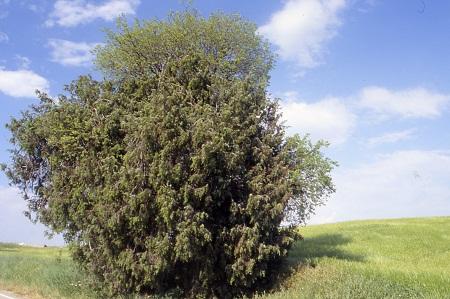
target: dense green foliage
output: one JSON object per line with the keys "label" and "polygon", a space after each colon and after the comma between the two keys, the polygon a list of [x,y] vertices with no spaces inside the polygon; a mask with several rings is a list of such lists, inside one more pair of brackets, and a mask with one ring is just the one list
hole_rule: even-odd
{"label": "dense green foliage", "polygon": [[[447,247],[450,236],[450,217],[431,218],[402,219],[359,221],[305,227],[300,229],[305,240],[296,242],[289,252],[288,260],[293,274],[283,281],[281,289],[256,297],[263,299],[306,299],[317,298],[330,299],[353,298],[375,299],[396,298],[412,299],[425,298],[448,298],[450,281],[450,252]],[[100,298],[87,287],[81,274],[70,260],[66,249],[50,248],[33,248],[0,244],[0,289],[9,290],[30,299],[57,298],[63,299]],[[128,296],[134,299],[140,297]]]}
{"label": "dense green foliage", "polygon": [[117,32],[109,32],[106,46],[97,49],[97,64],[107,79],[98,82],[87,76],[81,77],[67,87],[68,94],[55,99],[39,93],[41,102],[9,124],[15,148],[12,153],[12,163],[5,169],[13,184],[19,186],[28,202],[31,214],[54,231],[63,233],[66,240],[71,243],[75,258],[109,295],[133,292],[148,293],[174,292],[186,297],[231,297],[251,292],[271,282],[284,256],[295,238],[293,229],[280,227],[283,220],[289,220],[291,224],[302,223],[333,189],[329,173],[334,164],[320,153],[323,143],[311,144],[307,138],[286,138],[280,119],[277,102],[269,98],[266,91],[273,58],[268,46],[255,32],[255,26],[234,16],[215,15],[205,19],[191,13],[171,15],[167,21],[152,21],[130,27],[120,20]]}

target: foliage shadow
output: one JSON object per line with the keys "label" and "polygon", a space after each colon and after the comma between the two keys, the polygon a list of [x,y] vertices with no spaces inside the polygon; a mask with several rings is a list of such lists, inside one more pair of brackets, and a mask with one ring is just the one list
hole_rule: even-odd
{"label": "foliage shadow", "polygon": [[289,280],[289,277],[293,275],[303,268],[315,268],[319,263],[320,258],[328,257],[343,260],[360,262],[364,262],[365,258],[364,255],[355,254],[345,250],[342,247],[352,242],[352,238],[340,234],[336,234],[323,234],[316,236],[303,238],[295,242],[290,250],[289,254],[282,267],[282,271],[280,271],[276,280],[270,289],[273,291],[280,290],[285,282]]}
{"label": "foliage shadow", "polygon": [[292,266],[311,266],[315,267],[315,264],[319,258],[327,257],[336,259],[361,262],[364,261],[364,256],[352,253],[341,247],[352,242],[352,238],[339,234],[322,234],[317,236],[305,238],[296,242],[291,249],[288,258],[288,262],[292,268]]}

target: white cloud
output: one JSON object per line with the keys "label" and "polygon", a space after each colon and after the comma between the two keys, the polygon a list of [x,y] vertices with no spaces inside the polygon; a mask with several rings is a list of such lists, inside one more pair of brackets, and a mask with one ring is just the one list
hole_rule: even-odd
{"label": "white cloud", "polygon": [[93,21],[96,19],[102,19],[108,21],[110,21],[123,14],[135,14],[136,9],[140,2],[140,0],[111,0],[105,1],[101,4],[96,4],[83,0],[57,0],[54,5],[54,9],[46,23],[47,26],[52,26],[57,25],[65,27],[72,27],[81,24],[85,24]]}
{"label": "white cloud", "polygon": [[440,216],[450,215],[450,158],[450,153],[437,151],[398,151],[387,155],[379,157],[375,162],[364,164],[351,169],[338,169],[334,175],[337,191],[332,197],[326,206],[319,208],[316,216],[312,217],[312,223],[331,222],[356,219],[392,218],[401,217]]}
{"label": "white cloud", "polygon": [[290,100],[281,104],[283,119],[289,127],[286,133],[291,134],[298,133],[302,135],[309,133],[313,140],[324,139],[328,141],[333,145],[339,144],[345,142],[350,135],[355,124],[355,116],[346,106],[342,101],[336,98],[328,98],[317,102],[311,103]]}
{"label": "white cloud", "polygon": [[4,42],[8,42],[9,40],[9,36],[5,33],[0,31],[0,43]]}
{"label": "white cloud", "polygon": [[[418,87],[397,91],[393,91],[380,87],[366,87],[356,94],[341,98],[331,97],[312,102],[300,99],[295,91],[284,93],[282,97],[286,100],[281,103],[283,118],[289,127],[287,131],[290,134],[298,133],[302,134],[310,133],[314,140],[323,139],[327,140],[334,144],[344,143],[350,136],[355,128],[357,115],[360,115],[359,120],[368,119],[372,116],[379,120],[386,120],[392,117],[400,117],[400,119],[413,118],[434,118],[440,116],[450,103],[450,95],[442,94]],[[367,139],[367,146],[374,146],[385,143],[392,143],[409,139],[414,136],[415,130],[406,130],[404,131],[392,132],[379,136]]]}
{"label": "white cloud", "polygon": [[260,27],[258,31],[278,47],[280,56],[284,59],[294,61],[301,67],[306,68],[312,68],[322,63],[326,43],[332,39],[337,34],[337,30],[341,23],[339,14],[346,6],[346,0],[288,0],[281,10],[274,13],[268,23]]}
{"label": "white cloud", "polygon": [[37,74],[30,70],[23,69],[12,71],[0,69],[0,92],[13,97],[24,97],[33,98],[36,96],[35,91],[38,90],[48,92],[49,88],[49,82],[43,77]]}
{"label": "white cloud", "polygon": [[52,49],[51,56],[52,61],[56,62],[65,66],[87,66],[91,64],[93,58],[92,51],[95,46],[100,45],[97,43],[90,43],[82,42],[78,43],[66,40],[58,39],[49,39],[49,45]]}
{"label": "white cloud", "polygon": [[380,136],[369,138],[367,141],[367,145],[370,146],[375,146],[388,143],[394,143],[410,139],[414,137],[415,129],[408,129],[410,130],[405,130],[401,131],[393,132],[386,133]]}
{"label": "white cloud", "polygon": [[443,110],[448,106],[450,99],[450,95],[440,94],[420,87],[403,90],[394,91],[381,87],[366,87],[360,92],[359,99],[360,106],[371,110],[381,117],[399,116],[405,118],[434,118],[440,116]]}

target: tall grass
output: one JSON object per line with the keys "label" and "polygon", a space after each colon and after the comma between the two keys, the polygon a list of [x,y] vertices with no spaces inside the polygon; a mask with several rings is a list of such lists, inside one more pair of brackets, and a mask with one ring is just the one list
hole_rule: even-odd
{"label": "tall grass", "polygon": [[30,298],[93,298],[95,293],[87,287],[86,279],[69,258],[67,249],[63,248],[41,248],[25,247],[9,244],[1,244],[0,249],[0,289],[10,290]]}

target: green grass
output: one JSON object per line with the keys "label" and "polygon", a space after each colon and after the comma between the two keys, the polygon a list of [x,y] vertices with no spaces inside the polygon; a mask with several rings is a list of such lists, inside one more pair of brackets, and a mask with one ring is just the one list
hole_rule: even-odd
{"label": "green grass", "polygon": [[[312,226],[300,229],[306,240],[297,242],[289,255],[288,262],[292,273],[282,283],[280,289],[257,297],[266,299],[291,298],[450,298],[450,217],[362,221]],[[0,248],[0,289],[6,289],[25,295],[36,294],[29,298],[95,298],[94,293],[88,289],[82,276],[70,260],[66,249],[50,248],[33,248],[2,244]]]}
{"label": "green grass", "polygon": [[450,298],[450,217],[403,219],[346,222],[335,224],[311,226],[300,229],[306,240],[297,243],[290,253],[289,264],[297,271],[283,283],[283,290],[260,297],[269,299],[288,298]]}
{"label": "green grass", "polygon": [[83,277],[77,269],[69,257],[67,249],[63,248],[51,248],[53,247],[41,248],[27,247],[9,244],[0,244],[0,289],[12,291],[28,298],[93,298],[94,293],[88,289]]}

